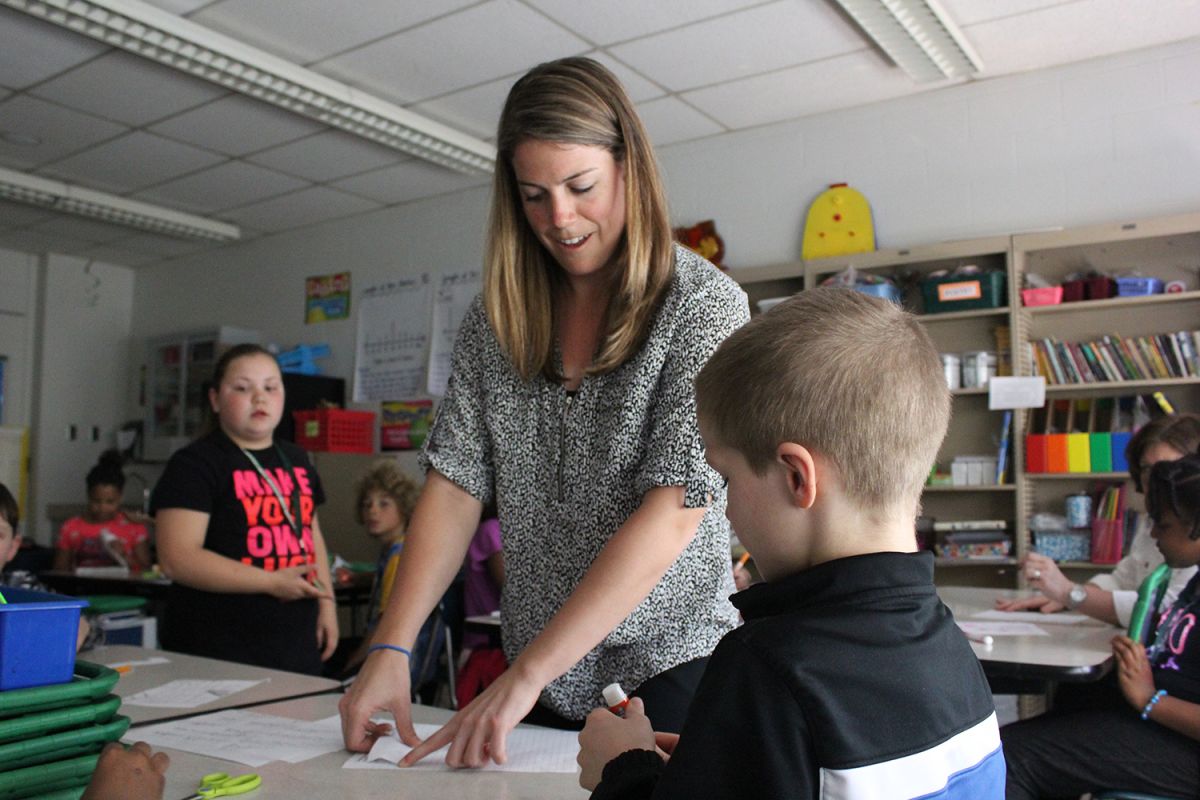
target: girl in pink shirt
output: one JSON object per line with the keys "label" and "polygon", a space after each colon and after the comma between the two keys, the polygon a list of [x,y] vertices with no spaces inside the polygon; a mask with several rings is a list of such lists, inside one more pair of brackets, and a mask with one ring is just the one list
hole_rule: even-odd
{"label": "girl in pink shirt", "polygon": [[117,555],[124,560],[132,572],[139,572],[149,567],[152,563],[146,526],[127,519],[120,507],[125,481],[119,453],[113,449],[102,454],[98,463],[87,474],[88,505],[84,514],[67,520],[61,528],[56,550],[54,568],[60,570],[71,570],[80,566],[112,566],[118,563]]}

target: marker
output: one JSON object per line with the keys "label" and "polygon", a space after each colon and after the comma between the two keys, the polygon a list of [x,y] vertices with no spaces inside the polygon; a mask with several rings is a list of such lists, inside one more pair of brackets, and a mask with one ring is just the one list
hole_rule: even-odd
{"label": "marker", "polygon": [[619,683],[612,683],[605,687],[602,692],[603,699],[609,711],[623,718],[628,705],[629,699],[621,687]]}
{"label": "marker", "polygon": [[994,640],[991,635],[981,635],[968,633],[964,633],[970,641],[975,642],[983,645],[984,647],[989,648],[993,646]]}

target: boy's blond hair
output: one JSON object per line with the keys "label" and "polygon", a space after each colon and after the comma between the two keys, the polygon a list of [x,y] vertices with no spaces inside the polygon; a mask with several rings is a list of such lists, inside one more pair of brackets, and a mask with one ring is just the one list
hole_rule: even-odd
{"label": "boy's blond hair", "polygon": [[406,527],[411,517],[419,492],[417,484],[401,470],[397,463],[391,459],[381,459],[374,462],[363,476],[356,483],[355,517],[359,524],[366,524],[363,515],[363,504],[370,492],[377,491],[389,495],[397,504]]}
{"label": "boy's blond hair", "polygon": [[843,288],[819,288],[803,292],[759,316],[726,339],[696,379],[698,413],[723,444],[740,452],[758,475],[774,460],[778,444],[789,441],[808,447],[834,463],[848,497],[873,509],[917,509],[921,491],[949,424],[950,396],[937,349],[918,320],[892,303]]}

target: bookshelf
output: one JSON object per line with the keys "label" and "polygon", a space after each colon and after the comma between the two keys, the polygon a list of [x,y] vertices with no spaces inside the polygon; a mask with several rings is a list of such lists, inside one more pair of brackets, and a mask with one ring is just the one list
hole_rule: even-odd
{"label": "bookshelf", "polygon": [[[1140,337],[1200,329],[1200,214],[1193,213],[1146,220],[1012,236],[1012,289],[1023,287],[1025,275],[1036,272],[1056,284],[1069,274],[1094,269],[1111,274],[1121,274],[1136,270],[1144,276],[1183,281],[1187,289],[1181,293],[1111,298],[1018,308],[1014,314],[1013,341],[1025,343],[1052,338],[1064,342],[1089,342],[1107,336]],[[1017,551],[1026,552],[1031,544],[1027,521],[1033,513],[1048,511],[1061,513],[1064,496],[1105,484],[1126,482],[1127,473],[1026,473],[1021,459],[1015,473],[1019,505]],[[1200,376],[1048,384],[1047,399],[1092,399],[1164,392],[1178,411],[1200,409]],[[1059,566],[1078,580],[1114,565],[1070,561]],[[1026,346],[1015,347],[1014,362],[1018,375],[1037,374],[1034,356]],[[1140,510],[1140,500],[1128,485],[1130,504]],[[1026,430],[1028,412],[1018,415],[1018,430]]]}
{"label": "bookshelf", "polygon": [[[1139,337],[1200,328],[1200,212],[1133,222],[955,241],[809,261],[801,261],[728,271],[747,291],[753,313],[759,300],[791,294],[816,285],[848,267],[893,278],[903,287],[903,306],[916,313],[942,352],[996,351],[995,327],[1008,326],[1012,344],[1011,362],[1014,375],[1036,375],[1026,342],[1053,337],[1063,341],[1086,341],[1106,335]],[[1007,486],[928,486],[922,498],[923,512],[940,520],[1006,519],[1015,546],[1012,559],[965,561],[937,558],[937,582],[949,585],[987,585],[1007,588],[1022,585],[1015,563],[1030,549],[1029,515],[1043,510],[1061,514],[1065,495],[1128,479],[1124,472],[1036,474],[1025,473],[1024,439],[1029,413],[1015,412]],[[1092,268],[1117,275],[1132,270],[1167,281],[1183,280],[1187,288],[1185,292],[1024,307],[1020,295],[1026,273],[1036,272],[1057,284],[1068,274]],[[919,289],[920,280],[936,270],[952,270],[967,263],[1006,273],[1008,304],[995,308],[926,314]],[[988,410],[986,388],[953,390],[953,419],[937,461],[944,468],[955,455],[996,453],[1002,412]],[[1047,385],[1047,399],[1113,397],[1164,391],[1177,410],[1200,411],[1200,376]],[[1081,580],[1114,565],[1070,561],[1060,566]],[[1138,498],[1131,494],[1131,505],[1138,506]]]}
{"label": "bookshelf", "polygon": [[[919,283],[932,272],[974,264],[985,270],[1000,270],[1005,274],[1007,286],[1011,287],[1011,237],[1000,236],[870,252],[847,256],[728,271],[747,290],[753,312],[758,300],[789,294],[814,286],[849,267],[895,279],[902,289],[904,306],[918,315],[941,352],[997,351],[994,328],[1005,325],[1012,331],[1013,308],[1010,303],[991,308],[925,314]],[[1011,533],[1016,524],[1018,485],[1012,481],[1013,469],[1010,461],[1009,483],[1002,485],[956,486],[929,485],[922,499],[925,514],[940,520],[983,519],[1005,520]],[[953,456],[969,454],[995,455],[1003,413],[987,409],[987,388],[953,389],[953,413],[949,432],[937,459],[940,467],[948,470]],[[988,585],[1010,588],[1016,583],[1015,554],[1013,558],[966,560],[940,558],[936,560],[939,584]]]}

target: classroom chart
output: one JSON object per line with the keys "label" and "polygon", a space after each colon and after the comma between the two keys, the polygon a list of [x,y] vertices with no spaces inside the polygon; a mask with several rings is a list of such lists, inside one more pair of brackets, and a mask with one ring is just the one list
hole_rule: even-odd
{"label": "classroom chart", "polygon": [[121,675],[113,692],[122,698],[121,714],[130,718],[134,726],[162,720],[340,690],[340,683],[334,680],[166,651],[123,645],[100,646],[80,655],[81,659],[116,669]]}
{"label": "classroom chart", "polygon": [[[193,793],[201,777],[212,772],[226,772],[232,775],[254,773],[262,776],[262,785],[250,796],[257,800],[292,800],[303,797],[352,797],[358,800],[436,800],[440,798],[486,798],[490,800],[538,800],[586,798],[589,794],[579,787],[577,772],[509,772],[485,769],[478,770],[371,768],[343,768],[351,754],[340,750],[295,763],[277,760],[253,767],[225,760],[164,747],[171,760],[166,779],[165,797],[185,797]],[[253,713],[309,722],[328,720],[336,714],[339,695],[326,694],[255,707]],[[439,724],[449,719],[452,711],[415,705],[413,713],[415,723]],[[128,744],[138,740],[138,729],[133,729],[122,739]]]}

